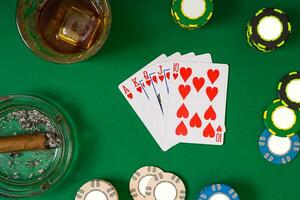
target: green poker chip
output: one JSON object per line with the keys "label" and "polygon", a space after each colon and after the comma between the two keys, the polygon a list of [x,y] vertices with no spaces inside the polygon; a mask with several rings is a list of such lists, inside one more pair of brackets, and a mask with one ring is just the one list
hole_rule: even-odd
{"label": "green poker chip", "polygon": [[300,131],[300,112],[294,110],[288,107],[282,100],[278,99],[276,99],[266,107],[266,109],[263,114],[264,122],[269,132],[274,135],[282,137],[291,137]]}
{"label": "green poker chip", "polygon": [[202,27],[203,26],[210,20],[213,14],[213,8],[214,8],[212,0],[172,0],[171,14],[175,22],[181,27],[185,29],[191,30]]}
{"label": "green poker chip", "polygon": [[280,99],[291,108],[295,110],[300,110],[300,72],[298,71],[294,72],[291,72],[283,77],[278,85],[278,94]]}
{"label": "green poker chip", "polygon": [[269,52],[274,50],[284,45],[288,39],[291,33],[291,24],[286,14],[282,10],[275,8],[263,8],[256,13],[252,19],[248,22],[247,27],[247,39],[251,46],[262,52]]}

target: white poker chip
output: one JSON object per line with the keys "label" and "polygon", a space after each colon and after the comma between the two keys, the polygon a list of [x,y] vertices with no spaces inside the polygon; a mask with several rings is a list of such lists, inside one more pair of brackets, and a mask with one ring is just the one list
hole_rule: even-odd
{"label": "white poker chip", "polygon": [[104,180],[100,180],[94,179],[96,180],[92,180],[84,184],[78,191],[76,195],[75,200],[118,200],[118,194],[116,190],[113,185],[108,182]]}
{"label": "white poker chip", "polygon": [[131,195],[134,200],[146,200],[146,187],[147,187],[149,182],[152,178],[158,174],[163,172],[160,168],[152,166],[144,166],[136,171],[131,178],[129,185]]}
{"label": "white poker chip", "polygon": [[155,176],[150,180],[146,189],[146,194],[147,200],[181,200],[185,199],[186,193],[186,189],[184,184],[181,179],[177,176],[171,173],[166,173],[162,172]]}

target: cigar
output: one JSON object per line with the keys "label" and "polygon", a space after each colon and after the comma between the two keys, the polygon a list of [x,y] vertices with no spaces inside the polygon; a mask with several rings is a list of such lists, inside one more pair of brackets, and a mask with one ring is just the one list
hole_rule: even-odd
{"label": "cigar", "polygon": [[62,142],[62,139],[55,133],[36,133],[32,134],[22,134],[14,136],[2,137],[0,137],[0,153],[5,153],[20,152],[24,151],[41,150],[51,149],[56,148],[60,146]]}

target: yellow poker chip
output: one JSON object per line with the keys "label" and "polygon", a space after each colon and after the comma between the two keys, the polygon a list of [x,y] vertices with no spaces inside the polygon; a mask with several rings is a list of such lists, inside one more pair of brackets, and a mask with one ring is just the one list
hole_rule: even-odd
{"label": "yellow poker chip", "polygon": [[146,194],[147,200],[163,200],[168,199],[177,200],[181,200],[185,199],[186,193],[186,189],[184,184],[182,180],[177,176],[175,174],[163,172],[155,176],[150,180],[146,189]]}
{"label": "yellow poker chip", "polygon": [[146,187],[147,187],[149,182],[152,178],[158,174],[163,172],[160,168],[152,166],[144,166],[136,171],[131,178],[129,186],[130,188],[131,195],[134,200],[146,200]]}
{"label": "yellow poker chip", "polygon": [[113,185],[108,182],[104,180],[100,180],[94,179],[96,180],[92,180],[84,184],[78,191],[76,195],[75,200],[118,200],[118,194],[116,190]]}

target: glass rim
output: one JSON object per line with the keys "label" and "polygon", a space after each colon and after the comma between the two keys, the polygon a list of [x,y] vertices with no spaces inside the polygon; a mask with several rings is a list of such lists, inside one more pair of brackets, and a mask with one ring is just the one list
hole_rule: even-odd
{"label": "glass rim", "polygon": [[[108,0],[103,0],[104,5],[107,11],[106,18],[106,20],[107,28],[105,29],[101,39],[98,38],[93,46],[87,50],[80,52],[70,54],[66,54],[60,53],[56,51],[51,48],[48,48],[49,50],[54,52],[58,54],[56,55],[61,55],[61,57],[57,57],[48,55],[40,50],[37,46],[35,42],[31,39],[30,35],[26,30],[25,24],[26,24],[24,19],[22,19],[22,15],[24,12],[24,5],[23,7],[24,2],[23,0],[19,0],[17,4],[16,13],[16,22],[18,31],[21,38],[23,42],[33,53],[42,58],[48,61],[49,61],[62,64],[67,64],[74,63],[89,59],[91,57],[98,53],[103,46],[107,39],[110,32],[112,20],[111,12],[111,8]],[[40,1],[34,0],[28,0],[31,1],[39,2]],[[45,1],[39,4],[41,4],[49,0],[42,0]]]}

